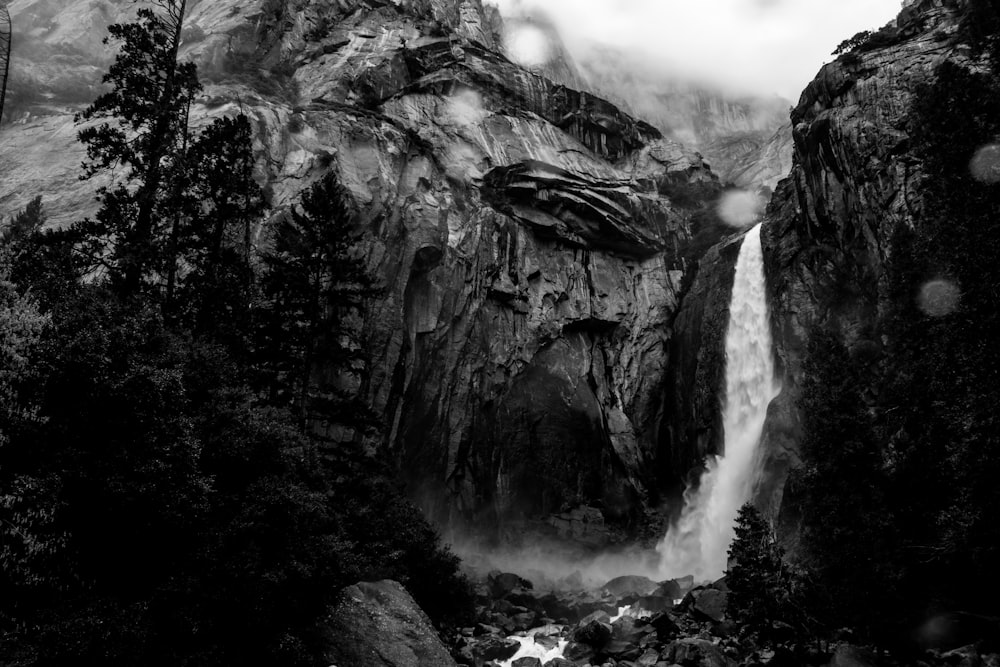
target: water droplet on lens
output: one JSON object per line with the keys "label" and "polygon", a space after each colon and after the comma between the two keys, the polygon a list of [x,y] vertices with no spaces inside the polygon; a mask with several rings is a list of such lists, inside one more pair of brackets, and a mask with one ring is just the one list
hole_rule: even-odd
{"label": "water droplet on lens", "polygon": [[550,59],[550,49],[547,37],[539,28],[531,26],[513,28],[508,34],[505,40],[505,44],[508,57],[516,63],[528,68],[538,67],[545,64]]}
{"label": "water droplet on lens", "polygon": [[991,184],[1000,183],[1000,144],[988,144],[978,149],[970,162],[969,168],[972,175],[975,179],[981,182]]}
{"label": "water droplet on lens", "polygon": [[957,307],[961,297],[961,293],[957,285],[946,279],[935,279],[924,284],[921,288],[918,297],[918,307],[927,315],[934,317],[941,317],[952,313]]}
{"label": "water droplet on lens", "polygon": [[763,211],[765,203],[762,197],[755,193],[745,190],[730,190],[723,194],[717,206],[717,213],[727,225],[734,227],[746,227],[755,223]]}

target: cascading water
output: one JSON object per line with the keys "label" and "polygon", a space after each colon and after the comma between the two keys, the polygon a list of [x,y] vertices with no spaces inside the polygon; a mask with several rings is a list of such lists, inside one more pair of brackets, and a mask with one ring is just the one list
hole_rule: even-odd
{"label": "cascading water", "polygon": [[724,436],[724,455],[711,457],[697,487],[688,489],[684,495],[684,506],[677,524],[671,527],[658,548],[661,558],[661,575],[671,577],[693,574],[699,580],[716,579],[726,570],[728,549],[734,536],[734,524],[739,509],[749,498],[760,471],[760,458],[757,451],[768,405],[777,392],[774,373],[759,224],[746,233],[741,247],[735,271],[725,343],[726,359],[726,390],[723,408]]}

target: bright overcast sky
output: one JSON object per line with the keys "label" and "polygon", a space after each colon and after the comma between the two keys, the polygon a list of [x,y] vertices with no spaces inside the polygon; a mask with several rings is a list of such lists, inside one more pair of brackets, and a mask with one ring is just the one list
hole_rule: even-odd
{"label": "bright overcast sky", "polygon": [[553,18],[572,51],[589,41],[612,45],[642,55],[643,61],[667,73],[678,73],[733,89],[762,94],[777,93],[794,101],[840,42],[863,30],[876,30],[895,17],[901,6],[901,0],[488,0],[506,12],[519,3],[545,11]]}

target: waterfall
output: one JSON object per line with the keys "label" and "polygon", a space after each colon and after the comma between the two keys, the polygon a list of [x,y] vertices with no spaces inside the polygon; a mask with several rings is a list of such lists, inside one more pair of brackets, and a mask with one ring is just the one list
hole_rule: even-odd
{"label": "waterfall", "polygon": [[665,578],[693,574],[699,581],[719,578],[726,570],[728,549],[733,539],[735,519],[739,509],[749,498],[760,471],[760,458],[757,451],[768,405],[777,392],[774,373],[759,224],[746,233],[741,246],[735,271],[725,343],[726,361],[726,383],[723,407],[724,439],[724,455],[711,457],[697,487],[689,488],[684,495],[684,506],[678,522],[670,528],[657,548],[661,558],[661,572]]}

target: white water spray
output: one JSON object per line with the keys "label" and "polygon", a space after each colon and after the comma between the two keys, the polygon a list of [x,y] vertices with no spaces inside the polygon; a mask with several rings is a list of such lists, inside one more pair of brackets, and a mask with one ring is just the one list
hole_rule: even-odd
{"label": "white water spray", "polygon": [[700,581],[719,578],[726,570],[728,549],[734,536],[734,524],[739,509],[749,498],[760,471],[758,447],[768,405],[777,392],[774,373],[759,224],[747,232],[741,247],[735,271],[725,343],[726,359],[726,392],[723,406],[724,438],[724,454],[710,458],[697,488],[688,489],[684,495],[684,506],[677,524],[671,527],[658,547],[661,557],[661,575],[671,577],[692,574]]}

